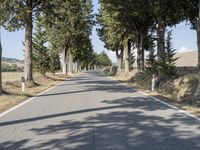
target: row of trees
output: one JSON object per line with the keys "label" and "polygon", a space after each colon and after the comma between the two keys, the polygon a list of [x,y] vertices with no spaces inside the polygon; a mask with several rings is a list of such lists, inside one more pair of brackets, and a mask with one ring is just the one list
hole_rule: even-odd
{"label": "row of trees", "polygon": [[23,67],[17,66],[19,65],[15,64],[10,63],[12,64],[6,63],[2,63],[1,71],[4,72],[22,72],[23,71]]}
{"label": "row of trees", "polygon": [[55,74],[56,71],[60,69],[60,60],[59,51],[53,48],[53,46],[49,43],[47,46],[48,38],[48,37],[45,26],[44,25],[45,23],[43,17],[39,17],[36,23],[35,32],[33,35],[33,57],[32,55],[33,63],[33,70],[42,74],[43,75],[44,75],[48,72]]}
{"label": "row of trees", "polygon": [[[25,60],[25,78],[26,82],[30,84],[34,84],[32,72],[33,68],[38,71],[44,74],[48,71],[55,72],[55,70],[59,68],[58,61],[60,52],[62,55],[62,63],[63,73],[67,75],[67,71],[72,72],[72,69],[75,63],[77,69],[80,66],[88,66],[91,61],[94,60],[93,55],[93,50],[90,37],[94,20],[93,21],[94,16],[92,13],[92,0],[75,0],[71,1],[55,0],[50,0],[46,1],[40,0],[14,0],[10,1],[0,0],[0,26],[9,31],[14,31],[22,29],[26,30],[25,31],[25,40],[24,44]],[[2,53],[2,49],[0,44],[0,54]],[[3,88],[1,86],[0,91],[1,93]],[[1,61],[1,54],[0,56],[0,63]],[[35,30],[32,29],[36,26]],[[35,31],[34,36],[33,31]]]}
{"label": "row of trees", "polygon": [[95,54],[95,58],[94,62],[95,60],[94,65],[100,68],[107,67],[108,66],[112,66],[112,62],[108,56],[105,52],[106,51],[103,51],[99,54]]}
{"label": "row of trees", "polygon": [[[171,32],[169,32],[166,40],[166,35],[167,29],[176,25],[184,21],[197,31],[199,56],[200,55],[200,24],[198,4],[199,4],[199,0],[183,0],[179,1],[163,0],[125,0],[127,1],[119,0],[115,1],[111,0],[100,0],[100,8],[99,13],[97,16],[97,20],[100,26],[97,30],[99,35],[101,39],[105,44],[106,48],[115,52],[117,57],[118,71],[122,70],[128,73],[130,71],[131,53],[131,49],[137,49],[137,66],[138,72],[143,72],[145,69],[145,57],[144,52],[147,51],[149,52],[148,60],[151,62],[148,64],[154,65],[153,68],[155,68],[155,64],[158,65],[156,69],[153,70],[155,74],[156,72],[160,75],[164,67],[165,68],[171,68],[168,70],[174,70],[174,63],[175,59],[173,57],[175,52],[171,44]],[[199,57],[198,66],[200,69],[200,57]],[[155,49],[157,46],[156,55],[155,54]]]}

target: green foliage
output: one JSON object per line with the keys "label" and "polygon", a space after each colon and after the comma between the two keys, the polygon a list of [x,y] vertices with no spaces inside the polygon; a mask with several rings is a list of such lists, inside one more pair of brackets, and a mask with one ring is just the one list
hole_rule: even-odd
{"label": "green foliage", "polygon": [[60,59],[59,52],[55,49],[52,47],[48,50],[49,62],[49,71],[54,74],[55,74],[56,71],[60,70],[61,66],[60,65]]}
{"label": "green foliage", "polygon": [[[102,41],[105,43],[105,47],[110,50],[116,51],[122,48],[122,47],[126,47],[127,41],[137,48],[138,59],[137,63],[141,70],[143,69],[143,61],[144,55],[143,57],[144,49],[144,38],[149,31],[150,27],[151,29],[153,25],[154,24],[151,12],[151,5],[150,1],[140,0],[131,0],[123,1],[125,0],[112,1],[100,0],[101,7],[100,10],[98,18],[99,26],[100,24],[100,29],[98,29],[99,36],[100,36]],[[125,66],[129,65],[129,68],[131,65],[129,60]],[[129,53],[126,55],[130,55],[130,51],[126,53]],[[128,56],[123,56],[126,57]]]}
{"label": "green foliage", "polygon": [[22,72],[23,71],[23,67],[19,67],[17,64],[3,63],[2,62],[2,66],[1,71],[4,72]]}
{"label": "green foliage", "polygon": [[[66,49],[72,53],[75,60],[84,58],[86,54],[91,53],[92,49],[90,37],[92,29],[93,22],[92,7],[92,0],[76,0],[72,1],[54,0],[45,1],[37,0],[23,0],[3,1],[1,0],[1,8],[3,15],[1,15],[0,22],[7,30],[12,31],[24,28],[26,29],[26,44],[26,62],[31,62],[32,44],[32,32],[33,22],[40,19],[41,13],[44,17],[45,30],[47,33],[47,39],[55,49],[55,50],[60,51]],[[47,63],[49,61],[46,54],[47,50],[42,42],[42,39],[37,38],[33,45],[34,49],[33,54],[34,58],[33,62],[34,68],[43,74],[48,70]],[[28,74],[30,75],[26,76],[31,81],[31,72],[32,68],[31,63],[26,63],[25,66]]]}
{"label": "green foliage", "polygon": [[156,57],[155,50],[153,49],[149,49],[149,50],[146,61],[147,67],[146,68],[147,72],[150,72],[152,74],[156,74],[157,76],[158,72],[158,63],[156,59]]}
{"label": "green foliage", "polygon": [[57,48],[58,51],[62,51],[64,49],[71,52],[75,60],[78,58],[81,59],[86,52],[84,51],[92,51],[92,47],[90,37],[92,29],[93,22],[92,7],[92,1],[90,0],[77,0],[71,1],[55,0],[56,2],[52,4],[52,7],[57,8],[52,10],[53,13],[48,15],[48,17],[50,21],[47,21],[46,26],[48,36],[48,40],[51,44],[52,46]]}
{"label": "green foliage", "polygon": [[157,57],[156,53],[155,48],[156,47],[154,41],[155,43],[155,40],[153,36],[152,35],[148,38],[148,42],[146,43],[147,45],[146,44],[146,49],[148,52],[148,54],[146,60],[146,66],[147,64],[146,69],[146,71],[152,75],[154,75],[152,74],[158,75],[158,70],[159,72],[158,67],[158,63],[156,57]]}
{"label": "green foliage", "polygon": [[102,67],[111,66],[112,64],[112,62],[108,56],[105,52],[106,51],[102,51],[97,57],[97,66]]}
{"label": "green foliage", "polygon": [[179,58],[174,58],[176,51],[173,47],[171,40],[172,40],[171,35],[172,37],[172,31],[170,31],[167,33],[166,44],[165,51],[165,55],[163,56],[158,60],[157,61],[157,56],[155,53],[155,45],[153,40],[153,38],[149,44],[148,55],[147,54],[146,65],[147,63],[146,72],[147,72],[151,74],[159,75],[162,78],[167,78],[176,77],[177,75],[177,70],[175,65],[175,61]]}
{"label": "green foliage", "polygon": [[33,40],[33,67],[35,71],[40,73],[44,75],[47,72],[52,72],[54,75],[56,71],[60,69],[60,60],[59,53],[52,45],[48,45],[50,47],[44,46],[47,45],[47,38],[46,30],[44,26],[44,20],[43,16],[40,16],[38,19],[36,26],[34,35]]}
{"label": "green foliage", "polygon": [[130,80],[132,84],[133,83],[135,86],[146,89],[150,89],[151,88],[151,84],[152,76],[149,72],[144,72],[140,73],[136,73]]}
{"label": "green foliage", "polygon": [[[99,12],[97,16],[97,20],[100,26],[101,27],[97,30],[101,40],[105,43],[105,47],[110,50],[114,51],[118,50],[123,46],[125,41],[128,40],[137,48],[138,60],[138,65],[139,69],[142,69],[143,61],[144,56],[142,55],[144,50],[146,50],[146,43],[148,43],[148,38],[149,32],[153,32],[153,34],[158,33],[156,38],[158,42],[158,51],[159,57],[164,54],[165,48],[165,31],[167,27],[171,27],[183,21],[187,18],[191,20],[197,19],[197,0],[170,1],[168,0],[129,0],[123,1],[125,0],[110,1],[104,0],[100,0],[99,2],[101,6]],[[155,72],[155,66],[153,70]],[[189,6],[191,8],[186,8]]]}
{"label": "green foliage", "polygon": [[103,51],[99,54],[98,54],[94,52],[90,53],[92,52],[87,53],[89,54],[84,56],[84,60],[82,61],[81,62],[81,68],[84,69],[84,68],[88,69],[92,69],[96,66],[97,67],[101,67],[99,68],[110,66],[112,65],[112,62],[108,56],[105,52],[106,51]]}
{"label": "green foliage", "polygon": [[[0,24],[7,30],[12,31],[24,28],[29,31],[26,37],[28,37],[26,44],[26,62],[30,62],[25,65],[25,70],[31,66],[31,53],[31,38],[33,22],[38,20],[36,32],[33,39],[34,42],[33,47],[33,66],[35,70],[44,74],[48,71],[55,73],[55,70],[60,69],[59,56],[59,52],[66,50],[66,54],[70,52],[73,56],[73,61],[80,61],[83,67],[89,68],[96,66],[110,66],[112,63],[104,51],[100,55],[94,54],[90,37],[94,23],[92,11],[92,0],[75,0],[71,1],[55,0],[44,1],[38,0],[14,0],[12,1],[0,0],[0,10],[2,15],[0,15]],[[97,20],[99,27],[97,30],[101,40],[105,43],[105,47],[110,50],[115,51],[122,49],[128,41],[135,47],[138,49],[137,54],[139,55],[138,66],[143,65],[143,54],[144,50],[148,50],[149,54],[147,58],[147,70],[152,74],[156,74],[160,73],[164,76],[170,77],[176,75],[175,60],[174,58],[175,52],[171,43],[171,32],[169,32],[166,42],[166,51],[164,56],[157,61],[155,51],[155,45],[153,45],[151,34],[155,34],[156,30],[158,31],[159,24],[162,24],[160,29],[165,30],[169,26],[171,27],[184,20],[189,20],[194,27],[196,25],[198,14],[198,0],[186,0],[180,1],[158,0],[153,1],[151,0],[115,0],[99,0],[100,6],[99,13],[97,16]],[[135,58],[133,51],[130,55],[129,67],[132,67],[135,60]],[[159,34],[163,36],[159,40],[158,48],[162,49],[163,38],[164,34]],[[154,39],[159,39],[159,35]],[[47,44],[51,47],[48,49]],[[26,72],[31,72],[30,70]]]}
{"label": "green foliage", "polygon": [[34,22],[41,13],[45,13],[49,11],[46,10],[49,9],[49,5],[53,0],[48,1],[36,0],[15,0],[9,1],[5,0],[1,0],[0,3],[1,3],[0,8],[1,12],[0,25],[2,25],[6,30],[11,31],[15,31],[21,29],[25,29],[25,56],[25,80],[33,84],[34,83],[33,79],[32,70],[32,38],[33,26]]}
{"label": "green foliage", "polygon": [[43,22],[43,18],[41,16],[38,22],[37,22],[33,39],[33,68],[35,71],[40,73],[44,75],[49,69],[49,63],[50,59],[48,55],[48,49],[45,45],[47,41],[46,31],[45,30],[43,26],[42,27]]}
{"label": "green foliage", "polygon": [[118,67],[116,65],[112,65],[110,68],[110,70],[108,74],[110,76],[116,76],[117,75],[117,71]]}
{"label": "green foliage", "polygon": [[173,46],[171,42],[172,38],[171,39],[172,31],[170,31],[167,33],[166,44],[166,49],[165,56],[161,57],[161,58],[158,62],[160,76],[165,78],[165,77],[169,78],[177,76],[177,70],[175,65],[175,61],[179,58],[174,58],[175,54],[176,54],[176,50],[172,48],[174,47]]}
{"label": "green foliage", "polygon": [[0,20],[1,18],[1,23],[5,29],[10,30],[8,31],[13,31],[28,27],[32,21],[36,20],[40,13],[44,12],[43,13],[47,12],[49,4],[53,2],[53,0],[48,1],[36,0],[14,0],[10,1],[4,0],[2,0],[0,1],[1,5],[1,12],[2,14]]}
{"label": "green foliage", "polygon": [[148,9],[151,9],[151,13],[153,18],[154,18],[155,23],[158,24],[160,22],[164,22],[165,27],[169,26],[173,26],[179,23],[185,19],[183,15],[184,10],[185,6],[189,4],[191,0],[172,1],[168,0],[153,0],[155,1],[151,1],[150,4],[151,7]]}
{"label": "green foliage", "polygon": [[191,25],[191,28],[197,30],[198,28],[197,24],[199,15],[199,11],[198,4],[200,3],[199,0],[181,0],[180,3],[182,2],[183,9],[182,10],[182,14],[183,16],[186,20],[187,22],[188,20]]}

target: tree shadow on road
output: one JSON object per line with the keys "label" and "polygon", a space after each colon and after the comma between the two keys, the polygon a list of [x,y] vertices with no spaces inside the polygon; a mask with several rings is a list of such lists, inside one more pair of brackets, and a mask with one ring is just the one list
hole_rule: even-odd
{"label": "tree shadow on road", "polygon": [[[16,123],[32,123],[33,127],[26,131],[33,133],[38,140],[36,145],[28,146],[30,141],[32,140],[31,137],[25,137],[25,140],[8,141],[0,143],[0,149],[11,149],[15,148],[24,150],[37,149],[55,149],[78,150],[156,150],[160,150],[164,149],[169,150],[200,150],[200,141],[199,122],[197,122],[193,119],[185,115],[172,110],[168,106],[154,101],[148,98],[140,97],[132,98],[134,97],[125,97],[127,98],[112,100],[105,100],[101,103],[107,106],[75,111],[34,118],[25,119],[20,121],[13,122],[1,123],[1,128],[8,125],[13,125]],[[41,123],[47,119],[51,119],[60,117],[61,121],[56,123],[52,122],[44,127],[34,127],[34,122],[39,120]],[[162,111],[172,111],[169,115],[163,116],[159,114]],[[84,118],[80,115],[84,113]],[[75,119],[67,118],[70,116]]]}
{"label": "tree shadow on road", "polygon": [[112,100],[114,101],[108,100],[103,100],[102,103],[110,104],[103,107],[90,108],[88,109],[77,110],[69,112],[60,113],[47,115],[45,116],[40,116],[36,117],[28,118],[17,120],[8,121],[4,122],[0,122],[0,127],[25,123],[37,121],[59,117],[64,117],[66,116],[79,114],[91,112],[95,112],[107,110],[112,110],[120,108],[141,109],[150,111],[163,110],[167,110],[168,108],[164,105],[153,100],[149,98],[139,97],[134,98],[132,97],[126,97],[128,98],[124,98],[117,100]]}
{"label": "tree shadow on road", "polygon": [[[93,92],[102,91],[109,93],[117,93],[115,94],[122,93],[133,93],[137,91],[127,86],[123,85],[112,84],[114,82],[108,81],[109,82],[102,81],[98,81],[94,80],[96,81],[84,81],[84,86],[83,90],[79,90],[77,89],[72,91],[62,92],[56,92],[46,93],[37,96],[35,97],[40,97],[55,96],[64,95],[84,93],[90,92],[89,93]],[[79,85],[81,84],[76,82],[74,83],[70,83],[75,85]],[[67,84],[65,85],[65,84],[60,86],[64,86],[62,87],[68,86]]]}

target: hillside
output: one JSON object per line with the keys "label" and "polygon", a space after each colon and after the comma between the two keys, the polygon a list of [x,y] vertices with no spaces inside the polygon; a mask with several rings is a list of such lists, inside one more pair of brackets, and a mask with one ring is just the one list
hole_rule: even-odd
{"label": "hillside", "polygon": [[10,58],[2,57],[2,61],[6,63],[13,63],[20,64],[21,63],[22,65],[23,61],[24,60],[20,60],[15,58]]}
{"label": "hillside", "polygon": [[[2,60],[3,66],[1,67],[6,68],[8,68],[5,66],[9,66],[16,65],[21,68],[24,66],[24,61],[19,59],[13,58],[2,57]],[[2,69],[4,70],[6,69]]]}
{"label": "hillside", "polygon": [[198,52],[196,51],[191,51],[189,52],[178,53],[177,52],[176,57],[180,57],[179,58],[176,62],[176,65],[182,67],[184,66],[191,67],[197,66],[198,56]]}

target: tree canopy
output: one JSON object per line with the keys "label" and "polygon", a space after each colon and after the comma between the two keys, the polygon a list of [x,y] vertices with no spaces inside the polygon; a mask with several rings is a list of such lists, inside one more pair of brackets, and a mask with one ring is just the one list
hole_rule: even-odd
{"label": "tree canopy", "polygon": [[[117,56],[119,69],[123,69],[125,72],[130,71],[130,68],[127,68],[128,63],[130,67],[131,47],[137,49],[137,67],[139,72],[143,72],[145,69],[145,60],[144,51],[148,51],[157,48],[154,52],[156,54],[155,58],[161,59],[166,56],[167,58],[168,52],[166,46],[166,29],[175,26],[180,23],[184,21],[189,21],[194,29],[199,29],[200,33],[200,27],[197,27],[198,13],[198,0],[185,0],[181,1],[161,0],[126,0],[128,1],[119,0],[115,1],[111,0],[100,0],[100,6],[99,13],[97,16],[97,20],[100,27],[97,30],[101,40],[105,43],[105,47],[110,50],[115,51]],[[157,45],[152,48],[152,42]],[[123,63],[125,67],[120,64]],[[119,51],[121,52],[119,55]]]}

